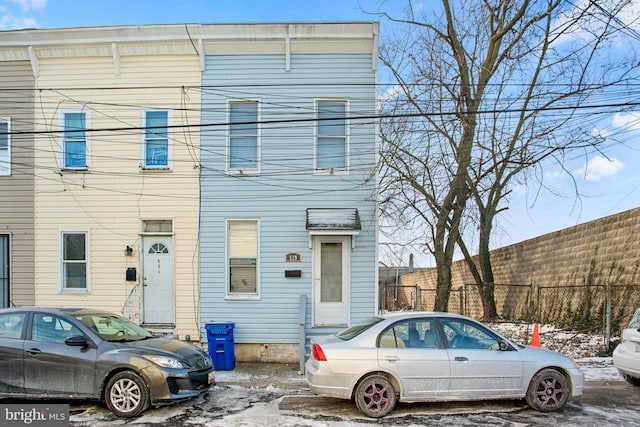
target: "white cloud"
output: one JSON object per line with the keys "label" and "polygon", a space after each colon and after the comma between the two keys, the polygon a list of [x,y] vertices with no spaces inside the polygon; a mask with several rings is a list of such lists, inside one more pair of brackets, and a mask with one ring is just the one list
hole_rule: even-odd
{"label": "white cloud", "polygon": [[27,12],[31,10],[42,10],[46,6],[47,0],[8,0],[11,2],[15,3],[19,5],[23,11]]}
{"label": "white cloud", "polygon": [[402,89],[400,85],[393,85],[386,89],[383,93],[379,95],[378,100],[378,104],[383,104],[392,100],[399,96],[403,93]]}
{"label": "white cloud", "polygon": [[0,30],[8,30],[28,28],[36,28],[39,26],[35,18],[29,15],[35,12],[41,11],[46,6],[47,0],[0,0]]}
{"label": "white cloud", "polygon": [[636,132],[640,132],[640,112],[632,112],[630,113],[616,113],[612,120],[612,125],[619,128],[623,128],[635,131]]}
{"label": "white cloud", "polygon": [[591,132],[591,136],[595,138],[604,140],[608,138],[612,135],[612,131],[603,128],[595,127],[594,127]]}
{"label": "white cloud", "polygon": [[615,175],[624,168],[624,163],[616,158],[606,158],[602,156],[596,156],[590,160],[583,166],[576,170],[576,174],[583,176],[584,179],[588,181],[599,181],[604,178],[613,176]]}
{"label": "white cloud", "polygon": [[[592,0],[577,0],[568,11],[555,22],[553,27],[557,30],[564,28],[573,20],[572,16],[580,13],[585,10],[591,10],[591,14],[582,17],[579,28],[574,26],[571,31],[560,36],[556,43],[563,43],[569,41],[582,41],[583,44],[593,40],[595,34],[599,32],[608,21],[603,15],[607,12],[614,13],[621,24],[632,31],[636,31],[640,30],[640,21],[638,17],[640,14],[640,0],[628,0],[619,11],[614,10],[620,1],[614,0],[599,0],[595,2]],[[629,41],[624,32],[619,32],[617,37],[614,39],[617,48],[625,48]],[[601,9],[596,7],[596,3]]]}

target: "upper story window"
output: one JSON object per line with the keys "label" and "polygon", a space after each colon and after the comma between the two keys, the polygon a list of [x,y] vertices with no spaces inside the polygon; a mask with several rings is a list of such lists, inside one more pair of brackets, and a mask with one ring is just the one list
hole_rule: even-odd
{"label": "upper story window", "polygon": [[62,288],[65,290],[87,290],[88,286],[88,273],[87,240],[88,235],[84,232],[62,232]]}
{"label": "upper story window", "polygon": [[68,112],[63,114],[63,159],[62,164],[63,169],[87,170],[88,166],[87,155],[88,151],[88,147],[86,135],[87,123],[86,113],[82,112]]}
{"label": "upper story window", "polygon": [[146,169],[169,169],[169,136],[168,132],[169,116],[169,111],[144,111],[143,125],[145,130],[144,134],[143,153],[143,167]]}
{"label": "upper story window", "polygon": [[228,223],[228,231],[227,238],[229,274],[228,282],[229,284],[228,295],[250,295],[255,296],[258,292],[258,220],[230,220]]}
{"label": "upper story window", "polygon": [[229,103],[229,127],[228,170],[241,173],[248,172],[257,172],[259,161],[259,110],[257,101],[233,101]]}
{"label": "upper story window", "polygon": [[9,136],[10,128],[10,123],[9,119],[0,118],[0,176],[7,176],[11,174],[11,151],[10,134]]}
{"label": "upper story window", "polygon": [[322,172],[333,173],[347,170],[348,164],[347,156],[348,152],[347,123],[346,115],[347,111],[347,103],[344,101],[317,101],[317,117],[315,169]]}

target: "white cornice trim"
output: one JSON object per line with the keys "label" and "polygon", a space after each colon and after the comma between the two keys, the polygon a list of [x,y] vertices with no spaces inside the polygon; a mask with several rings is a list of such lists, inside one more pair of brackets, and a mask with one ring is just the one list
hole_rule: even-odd
{"label": "white cornice trim", "polygon": [[31,64],[32,70],[35,79],[39,74],[39,64],[37,56],[35,51],[32,46],[28,46],[28,52]]}

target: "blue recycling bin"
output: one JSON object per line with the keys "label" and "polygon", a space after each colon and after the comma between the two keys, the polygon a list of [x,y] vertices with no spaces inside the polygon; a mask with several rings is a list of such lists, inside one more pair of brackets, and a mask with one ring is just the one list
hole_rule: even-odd
{"label": "blue recycling bin", "polygon": [[234,323],[220,322],[213,322],[205,324],[207,332],[208,350],[213,362],[214,368],[217,371],[233,370],[235,365],[234,344],[233,331],[234,327]]}

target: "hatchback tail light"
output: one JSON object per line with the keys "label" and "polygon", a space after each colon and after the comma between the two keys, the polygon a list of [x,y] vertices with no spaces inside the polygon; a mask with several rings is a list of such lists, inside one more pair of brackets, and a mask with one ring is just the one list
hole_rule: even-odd
{"label": "hatchback tail light", "polygon": [[322,361],[327,361],[327,359],[320,345],[316,344],[312,344],[312,356],[315,360]]}

